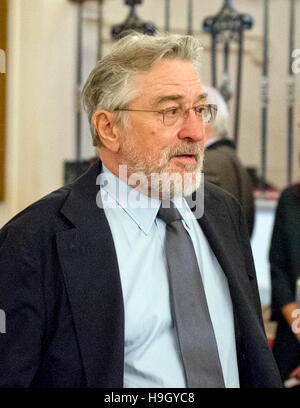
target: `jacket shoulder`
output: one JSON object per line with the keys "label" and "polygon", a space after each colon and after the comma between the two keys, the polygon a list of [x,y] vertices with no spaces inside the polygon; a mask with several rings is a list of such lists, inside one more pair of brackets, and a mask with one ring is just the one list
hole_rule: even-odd
{"label": "jacket shoulder", "polygon": [[204,185],[205,199],[208,200],[215,199],[220,200],[225,203],[237,208],[241,207],[237,199],[232,194],[220,187],[215,184],[205,180]]}

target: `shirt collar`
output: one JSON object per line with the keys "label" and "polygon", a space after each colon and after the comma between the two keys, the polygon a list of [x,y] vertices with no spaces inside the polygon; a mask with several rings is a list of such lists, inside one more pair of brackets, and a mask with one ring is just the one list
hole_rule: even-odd
{"label": "shirt collar", "polygon": [[139,192],[131,187],[125,182],[115,175],[102,164],[100,187],[106,191],[110,196],[130,217],[146,235],[149,233],[155,220],[161,201],[147,196]]}
{"label": "shirt collar", "polygon": [[215,143],[218,139],[217,138],[214,138],[210,139],[206,142],[204,147],[206,148]]}
{"label": "shirt collar", "polygon": [[[100,188],[104,189],[110,196],[130,217],[146,235],[149,233],[157,216],[158,211],[161,204],[161,200],[146,196],[131,187],[126,183],[115,175],[102,164],[102,168],[100,180]],[[183,197],[175,197],[173,201],[184,220],[186,226],[190,229],[191,216],[192,212],[190,210],[186,201]]]}

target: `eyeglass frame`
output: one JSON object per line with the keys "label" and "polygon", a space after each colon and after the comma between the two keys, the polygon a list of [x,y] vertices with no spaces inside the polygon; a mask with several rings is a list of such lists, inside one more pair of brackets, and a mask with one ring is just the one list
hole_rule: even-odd
{"label": "eyeglass frame", "polygon": [[[153,110],[131,109],[125,109],[127,108],[122,109],[122,108],[112,110],[115,112],[119,111],[134,112],[141,112],[158,113],[162,115],[163,117],[163,122],[164,126],[171,126],[175,125],[180,117],[181,117],[185,120],[187,119],[190,110],[194,110],[195,115],[198,117],[196,112],[195,109],[203,107],[208,108],[210,108],[211,112],[214,112],[214,116],[212,120],[208,122],[203,122],[204,124],[208,124],[213,122],[214,121],[217,114],[218,108],[219,107],[215,104],[202,104],[195,106],[184,110],[184,109],[180,107],[176,107],[168,108],[160,110]],[[183,115],[182,114],[178,116],[177,120],[172,124],[168,125],[165,124],[165,114],[176,109],[182,111]]]}

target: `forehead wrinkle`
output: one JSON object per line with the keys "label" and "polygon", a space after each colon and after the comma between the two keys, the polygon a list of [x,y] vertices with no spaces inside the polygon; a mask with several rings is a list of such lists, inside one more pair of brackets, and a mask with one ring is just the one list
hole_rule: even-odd
{"label": "forehead wrinkle", "polygon": [[203,100],[205,98],[200,97],[203,93],[201,82],[199,75],[190,63],[183,61],[176,62],[174,61],[163,61],[148,71],[140,71],[135,73],[132,78],[132,85],[138,90],[136,98],[131,101],[131,105],[140,100],[141,96],[146,99],[142,103],[146,102],[148,106],[154,108],[154,105],[161,104],[169,99],[164,97],[170,96],[169,101],[173,100],[183,101],[188,98],[194,96],[194,101]]}
{"label": "forehead wrinkle", "polygon": [[[167,95],[159,96],[154,100],[154,104],[157,105],[158,105],[164,102],[171,101],[183,100],[186,97],[183,95],[179,95],[181,94],[176,95],[176,94],[174,95]],[[195,103],[199,102],[200,101],[205,101],[207,97],[207,95],[206,93],[202,93],[195,99]]]}
{"label": "forehead wrinkle", "polygon": [[185,97],[184,96],[179,94],[177,95],[170,95],[158,96],[154,101],[155,104],[159,104],[164,102],[166,101],[181,100]]}
{"label": "forehead wrinkle", "polygon": [[[175,88],[193,88],[193,89],[197,86],[201,85],[201,81],[198,74],[192,77],[188,78],[178,78],[178,74],[176,72],[174,73],[164,72],[157,74],[155,72],[148,71],[144,72],[139,72],[134,75],[132,79],[133,85],[141,89],[150,88],[154,90],[161,88],[173,88],[174,95],[177,95]],[[182,94],[177,94],[180,96]]]}

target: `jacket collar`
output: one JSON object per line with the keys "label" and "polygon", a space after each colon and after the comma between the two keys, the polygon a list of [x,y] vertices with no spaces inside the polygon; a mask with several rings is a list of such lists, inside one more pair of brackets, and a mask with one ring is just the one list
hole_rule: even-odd
{"label": "jacket collar", "polygon": [[73,224],[73,228],[57,233],[56,239],[59,257],[68,296],[74,320],[74,325],[82,357],[84,370],[88,387],[123,387],[124,337],[124,312],[122,290],[116,253],[111,232],[103,210],[96,204],[100,196],[97,178],[101,170],[101,164],[99,159],[88,171],[68,187],[71,191],[60,212]]}
{"label": "jacket collar", "polygon": [[98,200],[100,199],[99,188],[99,177],[101,172],[102,164],[99,159],[84,173],[84,174],[68,186],[70,193],[61,210],[61,212],[74,226],[78,227],[82,225],[88,225],[95,224],[95,222],[98,218],[102,219],[105,218],[103,211],[101,208],[101,204]]}

